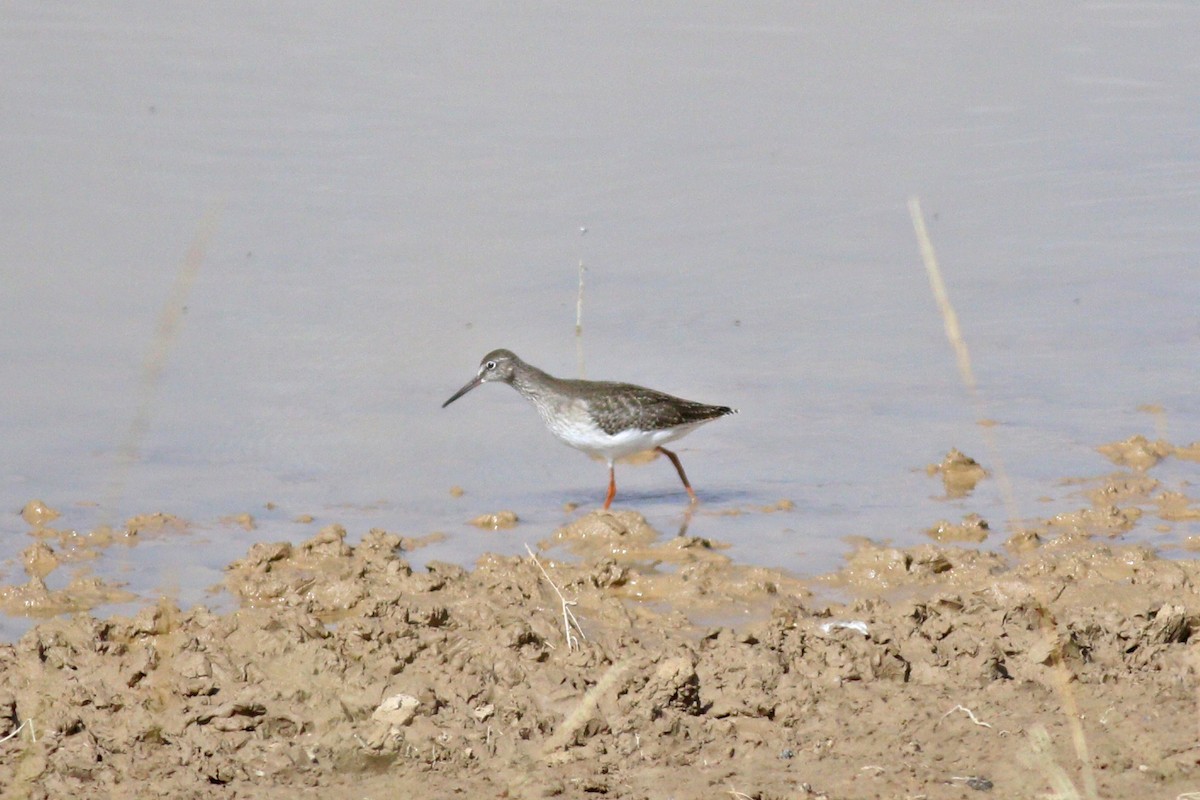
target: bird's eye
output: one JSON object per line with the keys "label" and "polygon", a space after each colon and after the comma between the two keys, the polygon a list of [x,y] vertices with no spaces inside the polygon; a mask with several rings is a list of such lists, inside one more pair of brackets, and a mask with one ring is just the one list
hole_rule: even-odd
{"label": "bird's eye", "polygon": [[488,370],[492,370],[496,369],[497,365],[496,361],[488,361],[484,367]]}

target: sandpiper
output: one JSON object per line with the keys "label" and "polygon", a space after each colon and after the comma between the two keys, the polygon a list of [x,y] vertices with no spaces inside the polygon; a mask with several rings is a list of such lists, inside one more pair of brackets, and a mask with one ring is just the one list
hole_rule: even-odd
{"label": "sandpiper", "polygon": [[565,443],[588,454],[601,457],[608,463],[610,480],[603,508],[608,510],[616,494],[614,463],[616,459],[646,450],[656,450],[670,458],[693,504],[697,499],[677,455],[661,446],[685,435],[704,423],[737,412],[729,407],[708,405],[686,400],[633,384],[557,378],[525,362],[508,349],[497,349],[487,354],[480,363],[476,376],[443,404],[443,408],[484,382],[501,381],[507,383],[532,402],[550,431]]}

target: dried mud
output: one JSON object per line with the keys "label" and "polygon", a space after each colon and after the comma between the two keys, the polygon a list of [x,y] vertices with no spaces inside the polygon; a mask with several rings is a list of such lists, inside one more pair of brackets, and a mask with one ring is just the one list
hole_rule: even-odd
{"label": "dried mud", "polygon": [[[404,557],[419,541],[372,529],[353,547],[337,525],[302,543],[258,544],[227,570],[225,587],[241,604],[226,615],[162,602],[131,617],[98,618],[86,612],[46,620],[0,651],[0,761],[0,784],[6,797],[226,798],[519,797],[949,798],[1062,796],[1072,786],[1082,797],[1171,797],[1200,788],[1200,751],[1197,747],[1200,565],[1115,541],[1133,510],[1186,516],[1190,507],[1136,472],[1112,476],[1088,489],[1089,508],[1031,523],[999,553],[938,543],[902,549],[862,542],[839,573],[803,583],[776,570],[733,564],[713,541],[658,533],[634,512],[592,512],[562,529],[525,557],[485,557],[471,570],[435,561],[415,570]],[[56,566],[55,537],[42,537],[25,558],[31,586]]]}

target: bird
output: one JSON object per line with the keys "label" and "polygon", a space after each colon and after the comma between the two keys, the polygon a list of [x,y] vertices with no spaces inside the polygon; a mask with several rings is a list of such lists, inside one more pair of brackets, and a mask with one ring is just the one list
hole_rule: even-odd
{"label": "bird", "polygon": [[614,463],[618,458],[653,449],[666,456],[673,464],[694,506],[698,499],[675,452],[662,446],[687,434],[703,424],[738,411],[732,408],[689,401],[659,391],[628,383],[557,378],[526,362],[508,349],[496,349],[484,356],[474,377],[441,405],[443,409],[475,388],[487,382],[505,382],[533,404],[551,433],[568,445],[608,462],[609,484],[603,508],[608,511],[616,494]]}

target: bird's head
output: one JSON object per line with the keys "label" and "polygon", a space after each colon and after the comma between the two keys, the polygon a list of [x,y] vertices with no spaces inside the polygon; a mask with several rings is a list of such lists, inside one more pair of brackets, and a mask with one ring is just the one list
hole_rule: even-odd
{"label": "bird's head", "polygon": [[444,408],[473,389],[485,382],[500,381],[511,384],[513,382],[516,370],[521,361],[515,354],[506,349],[498,349],[488,353],[481,361],[475,377],[442,404]]}

